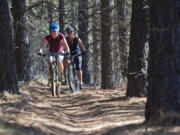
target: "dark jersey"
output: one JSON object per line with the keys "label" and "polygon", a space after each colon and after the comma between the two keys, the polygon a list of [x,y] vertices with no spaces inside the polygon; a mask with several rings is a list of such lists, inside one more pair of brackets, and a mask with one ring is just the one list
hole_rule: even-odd
{"label": "dark jersey", "polygon": [[67,42],[70,49],[71,54],[79,54],[81,51],[80,46],[79,48],[78,39],[80,38],[76,37],[74,38],[73,42],[70,42],[68,37],[66,37]]}

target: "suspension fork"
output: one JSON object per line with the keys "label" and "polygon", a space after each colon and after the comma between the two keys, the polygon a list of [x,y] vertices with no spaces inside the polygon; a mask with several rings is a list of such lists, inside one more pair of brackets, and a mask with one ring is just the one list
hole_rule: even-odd
{"label": "suspension fork", "polygon": [[55,68],[56,72],[56,85],[58,85],[59,84],[60,72],[59,70],[57,58],[54,59],[56,60],[55,63],[56,70]]}
{"label": "suspension fork", "polygon": [[77,73],[74,60],[73,60],[72,64],[72,68],[73,74],[75,81],[78,81],[77,74]]}
{"label": "suspension fork", "polygon": [[79,83],[77,82],[79,82],[76,69],[74,60],[73,59],[72,67],[74,79],[75,83],[74,81],[75,85],[75,91],[78,92],[79,90]]}

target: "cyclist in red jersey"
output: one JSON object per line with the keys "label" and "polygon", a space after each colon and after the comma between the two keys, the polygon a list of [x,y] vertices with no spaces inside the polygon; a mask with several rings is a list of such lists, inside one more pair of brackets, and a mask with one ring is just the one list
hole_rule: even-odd
{"label": "cyclist in red jersey", "polygon": [[[67,43],[66,39],[62,33],[59,33],[59,25],[56,23],[51,23],[49,26],[50,34],[45,36],[42,44],[40,48],[39,53],[42,53],[43,49],[48,42],[49,48],[49,58],[48,56],[49,62],[52,58],[52,53],[55,52],[59,52],[59,51],[63,53],[64,53],[64,48],[69,54],[70,52],[70,50],[67,44]],[[58,67],[61,74],[62,74],[61,77],[63,77],[63,67],[64,69],[63,65],[63,61],[64,57],[63,55],[58,55],[57,57],[58,63]],[[50,78],[49,63],[48,65],[48,74],[49,80]],[[65,79],[63,78],[62,78],[61,82],[62,81]]]}

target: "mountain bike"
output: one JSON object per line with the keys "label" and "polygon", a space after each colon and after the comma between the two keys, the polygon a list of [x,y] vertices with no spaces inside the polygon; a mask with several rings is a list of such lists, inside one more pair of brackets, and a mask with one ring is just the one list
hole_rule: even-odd
{"label": "mountain bike", "polygon": [[77,54],[75,55],[71,55],[69,59],[70,59],[70,63],[68,67],[66,75],[68,84],[71,91],[74,92],[78,92],[79,90],[79,80],[77,74],[75,63],[74,59],[79,56],[82,56],[82,54]]}
{"label": "mountain bike", "polygon": [[[49,62],[50,62],[49,66],[50,76],[50,83],[52,96],[56,96],[58,97],[60,96],[61,88],[60,90],[61,82],[62,74],[59,72],[57,60],[57,56],[60,55],[65,55],[64,53],[60,52],[55,52],[51,53],[52,58],[51,58]],[[38,55],[45,57],[47,55],[45,54],[38,53]]]}

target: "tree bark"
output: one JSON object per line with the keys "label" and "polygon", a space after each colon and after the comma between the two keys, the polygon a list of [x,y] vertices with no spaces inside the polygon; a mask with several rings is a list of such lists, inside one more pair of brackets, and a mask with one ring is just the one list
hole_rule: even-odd
{"label": "tree bark", "polygon": [[164,124],[175,124],[180,122],[180,116],[179,118],[180,108],[180,52],[180,26],[179,28],[180,22],[180,1],[165,0],[151,0],[150,11],[150,19],[151,25],[150,30],[150,43],[149,64],[148,73],[149,77],[148,81],[149,83],[148,88],[146,108],[145,113],[146,121],[151,122],[158,122]]}
{"label": "tree bark", "polygon": [[32,77],[31,76],[31,62],[30,51],[30,47],[29,40],[27,36],[28,33],[26,32],[29,31],[25,28],[26,22],[26,17],[24,12],[21,11],[25,11],[25,0],[12,0],[12,11],[14,22],[14,28],[15,46],[15,54],[16,66],[18,77],[18,78],[21,82],[22,80],[26,81],[30,81]]}
{"label": "tree bark", "polygon": [[75,16],[76,7],[75,0],[71,0],[71,12],[70,10],[71,14],[71,23],[70,23],[73,28],[76,28],[76,14]]}
{"label": "tree bark", "polygon": [[64,0],[59,0],[59,18],[60,32],[63,33],[64,33],[64,20],[65,22],[64,17],[65,13],[64,4]]}
{"label": "tree bark", "polygon": [[100,20],[99,17],[101,16],[97,15],[97,12],[98,4],[97,0],[94,1],[92,12],[93,11],[94,11],[96,12],[93,12],[93,18],[92,16],[93,22],[92,26],[93,32],[92,31],[93,35],[93,71],[94,81],[94,85],[100,85],[100,66],[101,68],[100,63],[100,53],[101,51],[100,44],[99,40],[100,42],[100,36],[101,36],[98,30],[100,26],[99,24]]}
{"label": "tree bark", "polygon": [[90,74],[88,68],[89,57],[88,54],[89,50],[88,39],[88,0],[79,0],[78,11],[78,25],[79,29],[78,33],[79,37],[82,41],[87,51],[86,55],[83,58],[83,62],[82,66],[83,72],[83,82],[87,84],[90,83]]}
{"label": "tree bark", "polygon": [[50,25],[53,21],[53,17],[52,6],[52,0],[48,0],[48,21]]}
{"label": "tree bark", "polygon": [[131,26],[130,45],[129,59],[128,64],[128,78],[127,91],[126,95],[131,97],[136,96],[146,96],[147,78],[147,64],[149,48],[148,41],[149,32],[148,29],[148,5],[147,0],[133,0],[132,3],[132,9]]}
{"label": "tree bark", "polygon": [[17,85],[18,85],[17,79],[15,62],[14,55],[14,49],[12,39],[12,30],[10,20],[10,13],[8,4],[8,0],[0,0],[0,17],[1,15],[0,24],[0,55],[1,53],[0,62],[0,91],[8,91],[14,93],[18,92],[19,90]]}
{"label": "tree bark", "polygon": [[128,5],[128,1],[126,0],[117,0],[117,13],[118,29],[118,38],[119,44],[118,42],[119,48],[119,63],[120,67],[119,68],[120,70],[117,76],[118,77],[119,77],[121,85],[122,83],[127,83],[127,75],[126,77],[128,66],[128,59],[129,51],[128,53],[129,47],[129,36],[130,28],[128,18],[129,15],[130,17],[130,12],[128,11],[129,9]]}
{"label": "tree bark", "polygon": [[108,0],[101,0],[101,27],[102,31],[101,36],[101,62],[101,77],[102,75],[101,88],[104,89],[108,89],[112,88],[113,82],[112,75],[113,77],[112,66],[112,52],[111,35],[112,18],[111,15],[111,6],[110,6],[112,1]]}

